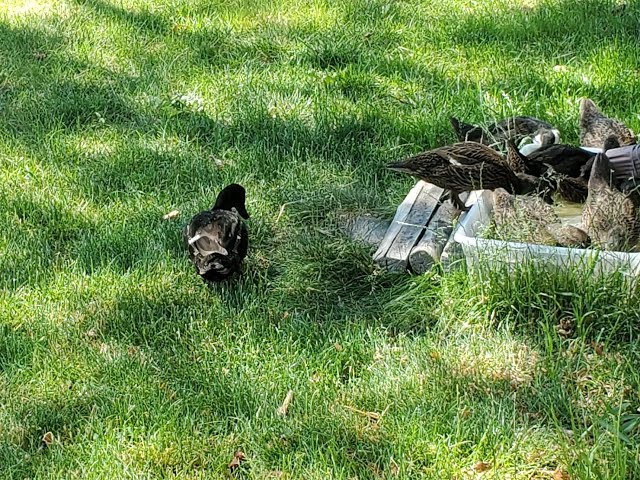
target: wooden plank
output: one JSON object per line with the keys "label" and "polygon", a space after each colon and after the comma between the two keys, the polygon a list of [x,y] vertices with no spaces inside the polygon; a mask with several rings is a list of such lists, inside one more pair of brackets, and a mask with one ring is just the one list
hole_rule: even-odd
{"label": "wooden plank", "polygon": [[423,232],[436,207],[443,192],[442,188],[419,181],[412,189],[397,210],[393,220],[373,258],[376,262],[392,271],[403,271],[407,268],[409,254]]}
{"label": "wooden plank", "polygon": [[[453,223],[461,212],[449,201],[445,201],[439,206],[429,222],[423,236],[413,248],[410,253],[409,258],[409,264],[413,272],[419,274],[425,273],[436,263],[440,261],[441,254],[453,230]],[[461,200],[466,202],[468,196],[468,192],[464,192],[459,195]]]}
{"label": "wooden plank", "polygon": [[[457,228],[460,228],[459,224],[466,214],[466,212],[462,212],[458,218],[458,223],[451,233],[447,242],[444,247],[440,256],[440,260],[445,271],[451,271],[459,266],[464,257],[461,245],[454,241],[454,236]],[[468,207],[472,206],[483,192],[483,190],[477,190],[469,193],[465,205]]]}
{"label": "wooden plank", "polygon": [[345,216],[341,220],[343,224],[341,228],[346,235],[353,240],[357,242],[364,243],[373,247],[378,247],[383,239],[391,223],[390,219],[382,219],[369,215],[362,215],[355,217]]}

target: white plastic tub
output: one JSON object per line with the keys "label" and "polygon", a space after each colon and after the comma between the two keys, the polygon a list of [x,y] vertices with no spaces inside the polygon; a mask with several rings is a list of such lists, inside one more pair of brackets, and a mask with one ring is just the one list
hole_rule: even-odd
{"label": "white plastic tub", "polygon": [[640,272],[640,253],[612,252],[589,249],[567,248],[486,239],[479,236],[490,223],[493,215],[493,191],[482,191],[477,201],[460,221],[454,233],[454,241],[461,245],[468,266],[472,268],[482,265],[495,268],[505,267],[510,270],[516,265],[528,262],[547,267],[583,269],[592,276],[612,273],[619,271],[632,279],[636,278]]}

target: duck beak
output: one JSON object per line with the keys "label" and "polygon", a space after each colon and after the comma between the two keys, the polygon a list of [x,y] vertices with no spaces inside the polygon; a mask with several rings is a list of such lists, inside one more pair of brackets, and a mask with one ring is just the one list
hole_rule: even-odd
{"label": "duck beak", "polygon": [[394,163],[390,163],[386,165],[387,169],[403,173],[411,174],[414,173],[412,169],[408,167],[406,163],[404,162],[396,162]]}

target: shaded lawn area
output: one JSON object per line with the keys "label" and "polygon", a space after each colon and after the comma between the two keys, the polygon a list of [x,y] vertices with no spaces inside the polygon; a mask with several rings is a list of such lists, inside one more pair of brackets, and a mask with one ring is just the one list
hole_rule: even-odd
{"label": "shaded lawn area", "polygon": [[[247,456],[234,475],[240,478],[368,479],[389,478],[640,478],[639,294],[624,289],[619,278],[596,281],[568,272],[548,277],[527,267],[510,279],[501,273],[392,275],[373,266],[369,249],[349,241],[339,231],[339,215],[366,212],[390,216],[413,182],[383,169],[385,162],[454,140],[448,116],[474,121],[526,113],[557,124],[567,142],[577,142],[578,97],[590,96],[607,112],[640,131],[638,4],[631,1],[622,15],[612,15],[612,1],[375,1],[41,0],[10,0],[0,4],[0,470],[3,478],[222,478],[237,448]],[[196,277],[182,249],[179,230],[191,214],[210,205],[222,186],[235,181],[247,187],[251,242],[245,275],[236,282],[208,288]],[[295,394],[287,417],[275,412],[290,388]],[[39,448],[44,433],[55,434],[50,448]],[[177,208],[180,218],[164,222],[161,215]]]}

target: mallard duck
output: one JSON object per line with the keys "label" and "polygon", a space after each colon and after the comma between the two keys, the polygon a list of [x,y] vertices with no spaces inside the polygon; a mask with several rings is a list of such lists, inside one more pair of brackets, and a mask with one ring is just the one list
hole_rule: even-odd
{"label": "mallard duck", "polygon": [[505,160],[506,162],[513,171],[517,173],[531,173],[527,165],[528,159],[526,156],[521,153],[513,140],[509,139],[506,143],[507,143],[507,152]]}
{"label": "mallard duck", "polygon": [[[603,152],[620,147],[620,143],[616,135],[609,135],[605,140],[602,146],[602,150]],[[580,177],[584,179],[588,182],[590,175],[593,163],[595,159],[595,155],[589,159],[585,165],[581,167],[580,172]]]}
{"label": "mallard duck", "polygon": [[242,219],[249,219],[245,206],[245,190],[241,185],[231,184],[223,189],[219,194],[213,207],[209,210],[200,212],[193,217],[186,226],[183,233],[183,237],[190,258],[200,276],[207,281],[217,282],[227,279],[235,273],[240,273],[241,264],[247,253],[248,247],[248,231]]}
{"label": "mallard duck", "polygon": [[515,116],[494,123],[489,125],[485,128],[468,124],[461,121],[451,116],[450,122],[454,130],[459,141],[469,141],[481,143],[487,145],[502,145],[507,139],[511,139],[518,143],[528,137],[533,138],[535,142],[541,145],[549,143],[558,143],[560,139],[559,131],[548,123],[532,117],[524,116]]}
{"label": "mallard duck", "polygon": [[554,172],[549,175],[556,183],[556,190],[561,198],[566,201],[576,203],[582,203],[586,201],[588,194],[588,181],[582,177],[571,177]]}
{"label": "mallard duck", "polygon": [[542,198],[546,203],[551,204],[553,203],[552,195],[556,189],[555,182],[549,174],[540,174],[532,175],[532,170],[529,165],[528,158],[519,151],[513,140],[509,139],[507,142],[507,152],[505,161],[510,168],[521,178],[526,177],[530,179],[529,184],[535,184],[535,193]]}
{"label": "mallard duck", "polygon": [[558,216],[552,207],[546,204],[539,197],[511,195],[503,189],[495,189],[494,194],[494,221],[496,229],[496,235],[499,239],[524,243],[539,244],[553,246],[576,247],[586,247],[590,241],[584,231],[570,225],[562,225]]}
{"label": "mallard duck", "polygon": [[556,240],[558,246],[578,248],[587,248],[590,244],[590,239],[587,233],[583,230],[575,226],[571,225],[554,224],[549,226],[548,228]]}
{"label": "mallard duck", "polygon": [[631,145],[636,144],[636,139],[632,131],[628,127],[618,120],[607,117],[599,110],[593,101],[587,98],[582,98],[580,105],[580,141],[582,146],[599,148],[603,145],[607,137],[614,135],[618,138],[620,145]]}
{"label": "mallard duck", "polygon": [[466,210],[465,204],[457,197],[460,192],[482,189],[493,190],[497,188],[503,188],[512,193],[526,193],[536,190],[537,179],[524,174],[516,174],[506,163],[502,156],[491,148],[479,143],[466,142],[434,149],[409,158],[403,161],[388,164],[386,168],[411,175],[450,191],[451,202],[459,209]]}
{"label": "mallard duck", "polygon": [[620,191],[629,197],[633,202],[636,207],[640,207],[640,179],[634,178],[629,178],[624,180],[620,184]]}
{"label": "mallard duck", "polygon": [[557,173],[571,177],[578,177],[581,173],[581,168],[596,154],[577,147],[564,144],[556,144],[552,145],[546,145],[537,150],[526,157],[526,162],[528,169],[528,173],[535,175],[541,175],[547,170],[547,166],[551,166]]}
{"label": "mallard duck", "polygon": [[638,226],[636,217],[637,209],[632,199],[617,189],[613,184],[610,166],[607,154],[603,152],[596,155],[591,170],[588,186],[588,197],[583,210],[582,224],[594,243],[601,248],[609,250],[621,250],[633,248],[638,240]]}
{"label": "mallard duck", "polygon": [[[588,197],[588,185],[591,169],[595,158],[595,154],[592,155],[583,166],[580,167],[580,173],[577,177],[560,174],[552,175],[557,183],[557,190],[560,196],[565,200],[576,203],[582,203],[586,201]],[[620,146],[616,136],[610,136],[604,141],[603,150],[605,152],[613,148],[617,148]],[[634,199],[638,196],[632,193]],[[571,173],[575,173],[574,169]]]}

